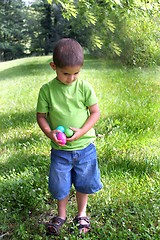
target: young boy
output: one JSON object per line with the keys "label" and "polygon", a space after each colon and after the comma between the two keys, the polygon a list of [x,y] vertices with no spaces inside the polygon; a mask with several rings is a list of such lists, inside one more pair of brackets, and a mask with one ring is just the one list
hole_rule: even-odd
{"label": "young boy", "polygon": [[[58,211],[57,216],[51,219],[47,226],[48,234],[58,235],[61,228],[67,217],[66,208],[68,200],[68,196],[72,185],[73,184],[76,190],[76,197],[78,208],[77,216],[74,219],[78,226],[80,233],[85,233],[89,231],[90,227],[90,221],[86,214],[86,210],[88,199],[88,195],[97,192],[102,188],[102,184],[100,180],[100,174],[97,162],[96,150],[93,142],[95,139],[95,132],[93,127],[99,118],[100,114],[96,96],[90,84],[86,81],[79,80],[78,78],[84,59],[83,51],[81,45],[75,40],[68,38],[60,39],[54,48],[53,57],[53,62],[50,63],[51,68],[56,72],[56,78],[42,86],[39,93],[37,108],[37,121],[40,127],[46,136],[51,139],[51,161],[49,177],[49,189],[54,199],[57,199]],[[57,133],[60,131],[55,129],[60,125],[69,128],[74,132],[73,137],[67,138],[67,142],[64,146],[61,141],[57,139]]]}

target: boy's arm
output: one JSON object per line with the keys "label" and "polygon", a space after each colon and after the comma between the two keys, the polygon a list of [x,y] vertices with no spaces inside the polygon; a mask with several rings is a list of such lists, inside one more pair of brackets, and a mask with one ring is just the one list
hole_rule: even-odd
{"label": "boy's arm", "polygon": [[82,133],[82,135],[83,135],[91,129],[99,119],[100,117],[100,111],[98,105],[99,104],[95,104],[89,107],[90,116],[89,117],[81,129]]}
{"label": "boy's arm", "polygon": [[37,113],[37,122],[39,126],[46,136],[52,140],[53,141],[60,145],[61,145],[60,142],[61,144],[61,140],[58,140],[56,136],[57,132],[60,132],[57,130],[51,130],[51,129],[47,121],[46,114],[47,113]]}
{"label": "boy's arm", "polygon": [[83,128],[78,129],[74,128],[70,128],[75,132],[74,135],[72,137],[67,139],[67,141],[72,141],[76,140],[86,133],[93,127],[100,117],[100,112],[98,104],[95,104],[89,107],[89,109],[90,115],[82,127]]}

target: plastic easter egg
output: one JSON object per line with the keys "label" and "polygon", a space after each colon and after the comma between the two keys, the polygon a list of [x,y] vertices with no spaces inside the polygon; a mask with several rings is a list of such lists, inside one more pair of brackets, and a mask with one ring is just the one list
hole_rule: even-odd
{"label": "plastic easter egg", "polygon": [[64,134],[65,132],[65,134],[68,138],[72,137],[74,133],[73,130],[69,129],[71,128],[66,128]]}
{"label": "plastic easter egg", "polygon": [[61,144],[64,145],[66,144],[66,136],[63,132],[59,132],[58,134],[57,132],[57,139],[60,140],[61,140]]}
{"label": "plastic easter egg", "polygon": [[60,131],[63,132],[65,131],[65,128],[62,126],[59,126],[55,129]]}

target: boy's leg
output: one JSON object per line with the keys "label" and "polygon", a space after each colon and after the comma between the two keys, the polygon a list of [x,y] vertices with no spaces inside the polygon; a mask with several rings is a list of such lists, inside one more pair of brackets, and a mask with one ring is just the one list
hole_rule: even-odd
{"label": "boy's leg", "polygon": [[65,223],[66,219],[66,208],[68,201],[68,197],[65,198],[57,201],[58,211],[58,215],[52,218],[49,222],[49,223],[46,224],[47,232],[48,234],[53,235],[59,235],[62,225]]}
{"label": "boy's leg", "polygon": [[78,208],[78,216],[86,216],[86,209],[88,201],[88,194],[84,194],[79,192],[76,192],[76,196]]}
{"label": "boy's leg", "polygon": [[68,195],[67,197],[61,200],[59,200],[57,201],[58,211],[58,217],[59,217],[65,220],[67,215],[66,213],[66,209],[68,201]]}
{"label": "boy's leg", "polygon": [[[88,200],[88,194],[80,193],[81,192],[76,192],[76,196],[78,208],[78,216],[76,217],[86,217],[86,211]],[[89,230],[89,228],[84,226],[86,225],[86,222],[88,225],[88,221],[87,223],[86,220],[82,219],[77,222],[81,225],[80,229],[80,233],[87,233]]]}

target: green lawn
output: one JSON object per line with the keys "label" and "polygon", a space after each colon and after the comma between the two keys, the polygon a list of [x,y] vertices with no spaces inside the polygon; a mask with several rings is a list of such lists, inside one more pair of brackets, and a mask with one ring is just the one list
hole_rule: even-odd
{"label": "green lawn", "polygon": [[[88,214],[91,218],[92,231],[82,238],[84,239],[129,240],[133,239],[146,240],[158,240],[160,231],[159,221],[160,203],[160,181],[159,177],[160,155],[160,68],[144,69],[129,69],[114,63],[96,59],[86,58],[80,77],[91,82],[97,94],[101,111],[101,118],[95,127],[98,136],[96,142],[101,176],[104,187],[100,192],[90,196],[88,207]],[[49,64],[51,57],[33,57],[0,63],[0,168],[1,172],[0,193],[1,207],[0,224],[1,229],[0,238],[6,239],[19,240],[23,239],[44,240],[55,238],[46,236],[44,224],[52,215],[56,214],[56,202],[51,199],[47,186],[50,157],[50,146],[49,141],[43,134],[37,125],[35,115],[35,110],[38,92],[42,84],[52,79],[55,75]],[[81,239],[76,229],[73,229],[72,220],[76,213],[76,205],[74,189],[72,189],[68,206],[68,220],[57,240]],[[73,230],[72,234],[69,229]]]}

